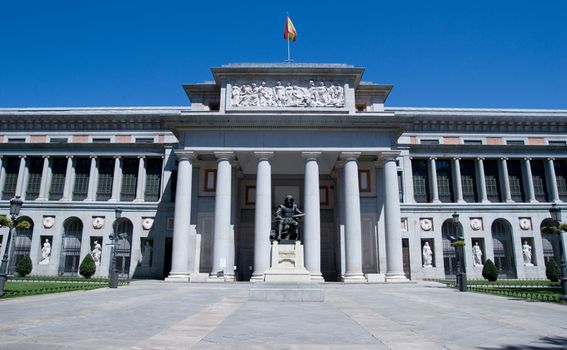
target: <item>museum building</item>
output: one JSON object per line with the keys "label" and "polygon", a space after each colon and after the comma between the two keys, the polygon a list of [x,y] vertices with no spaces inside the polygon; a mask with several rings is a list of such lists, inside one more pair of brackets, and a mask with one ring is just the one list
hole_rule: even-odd
{"label": "museum building", "polygon": [[[553,202],[562,209],[567,197],[567,110],[424,108],[384,107],[393,86],[361,81],[364,69],[342,64],[232,64],[212,68],[213,82],[182,85],[192,105],[183,107],[81,108],[0,108],[0,214],[8,215],[10,199],[18,195],[24,203],[18,219],[30,222],[30,228],[14,228],[9,271],[13,272],[18,261],[28,254],[33,262],[32,275],[78,275],[79,263],[88,254],[96,255],[97,276],[108,276],[113,248],[121,277],[164,278],[169,281],[263,281],[270,266],[270,246],[276,208],[291,194],[301,212],[299,235],[304,251],[304,264],[312,281],[382,282],[455,277],[458,257],[450,241],[462,237],[465,243],[462,265],[469,278],[481,278],[482,264],[489,258],[495,263],[502,278],[545,278],[545,260],[559,259],[562,250],[558,235],[541,233]],[[8,227],[0,229],[2,243],[7,241]],[[120,234],[114,246],[109,235]]]}

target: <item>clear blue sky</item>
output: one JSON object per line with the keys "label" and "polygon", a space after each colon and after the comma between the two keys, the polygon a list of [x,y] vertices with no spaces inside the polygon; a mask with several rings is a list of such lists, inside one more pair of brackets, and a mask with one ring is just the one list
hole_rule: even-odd
{"label": "clear blue sky", "polygon": [[285,15],[288,11],[298,31],[298,41],[292,45],[292,58],[297,62],[322,63],[346,63],[367,68],[363,80],[395,85],[387,106],[443,107],[567,108],[567,0],[526,0],[377,1],[255,1],[198,1],[182,0],[154,1],[0,0],[0,107],[113,106],[180,106],[189,105],[180,84],[211,80],[210,67],[233,62],[282,62],[287,58],[286,43],[282,37]]}

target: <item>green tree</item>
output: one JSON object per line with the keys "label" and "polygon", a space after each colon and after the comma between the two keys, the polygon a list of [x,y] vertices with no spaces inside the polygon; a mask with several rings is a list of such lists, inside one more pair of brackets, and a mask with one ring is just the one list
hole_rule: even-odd
{"label": "green tree", "polygon": [[561,276],[559,267],[556,262],[555,259],[551,258],[553,259],[548,260],[545,265],[546,267],[546,276],[550,281],[555,282],[559,281],[559,280]]}
{"label": "green tree", "polygon": [[32,263],[31,259],[29,255],[25,255],[17,264],[16,267],[16,271],[19,275],[23,277],[31,273],[32,269]]}
{"label": "green tree", "polygon": [[80,267],[79,271],[82,276],[87,279],[91,277],[95,274],[96,270],[96,266],[94,261],[90,253],[87,253],[80,265]]}
{"label": "green tree", "polygon": [[482,272],[482,276],[489,281],[493,282],[497,280],[498,276],[498,272],[496,267],[493,262],[489,259],[487,259],[484,264],[484,266]]}

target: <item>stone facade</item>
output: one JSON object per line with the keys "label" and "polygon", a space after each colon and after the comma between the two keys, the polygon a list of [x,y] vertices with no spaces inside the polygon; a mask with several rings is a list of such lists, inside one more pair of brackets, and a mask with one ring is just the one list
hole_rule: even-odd
{"label": "stone facade", "polygon": [[[262,64],[239,64],[213,68],[214,82],[183,85],[192,107],[119,108],[0,109],[1,211],[7,214],[9,199],[18,194],[25,202],[20,216],[34,224],[31,229],[18,231],[13,241],[12,262],[29,253],[36,275],[77,275],[79,262],[99,244],[102,251],[96,276],[107,276],[111,254],[109,233],[125,233],[116,250],[122,276],[187,281],[263,280],[271,264],[269,235],[276,206],[290,193],[306,214],[300,229],[307,278],[316,281],[375,282],[450,277],[456,273],[456,255],[449,243],[450,236],[462,235],[465,242],[465,267],[469,278],[480,278],[481,264],[474,262],[473,245],[479,260],[493,259],[504,278],[545,278],[545,259],[558,259],[561,251],[558,237],[539,232],[553,201],[561,207],[567,196],[567,110],[450,109],[446,108],[389,108],[383,106],[393,86],[361,82],[363,69],[346,65]],[[42,246],[46,239],[52,244],[48,263],[42,258]],[[531,247],[531,262],[525,262],[526,244]],[[122,208],[121,218],[114,218],[117,207]],[[432,252],[422,255],[426,242]],[[4,243],[8,229],[0,229]]]}

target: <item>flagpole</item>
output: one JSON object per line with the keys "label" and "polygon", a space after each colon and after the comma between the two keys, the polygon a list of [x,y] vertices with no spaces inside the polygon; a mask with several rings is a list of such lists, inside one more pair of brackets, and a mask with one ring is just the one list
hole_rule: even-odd
{"label": "flagpole", "polygon": [[290,51],[290,43],[289,36],[288,34],[287,43],[288,58],[287,62],[288,60],[288,64],[291,64]]}

